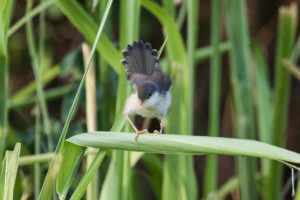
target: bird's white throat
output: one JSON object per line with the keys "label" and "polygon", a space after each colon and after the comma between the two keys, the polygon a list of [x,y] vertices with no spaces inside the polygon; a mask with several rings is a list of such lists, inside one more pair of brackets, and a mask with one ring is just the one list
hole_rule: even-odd
{"label": "bird's white throat", "polygon": [[141,102],[138,97],[136,92],[129,96],[126,102],[124,113],[128,113],[128,114],[132,113],[140,115],[144,117],[146,117],[151,118],[156,117],[160,118],[165,116],[171,103],[171,95],[169,91],[164,94],[160,94],[157,92],[153,93],[151,97],[147,100],[145,101],[143,105],[141,105]]}

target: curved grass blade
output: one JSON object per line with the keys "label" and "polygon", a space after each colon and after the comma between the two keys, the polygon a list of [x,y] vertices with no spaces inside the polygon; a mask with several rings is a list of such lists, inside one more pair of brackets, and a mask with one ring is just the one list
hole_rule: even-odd
{"label": "curved grass blade", "polygon": [[[89,43],[93,43],[96,36],[97,30],[97,24],[93,20],[91,16],[80,6],[78,2],[71,0],[57,0],[56,3],[57,6],[77,29],[81,32]],[[123,67],[120,61],[122,58],[122,54],[114,46],[105,35],[101,35],[99,43],[96,47],[97,49],[105,60],[118,74],[122,74]]]}
{"label": "curved grass blade", "polygon": [[9,37],[14,33],[28,21],[35,16],[42,12],[46,9],[48,8],[55,3],[56,0],[48,0],[46,1],[45,1],[40,4],[35,8],[29,12],[18,21],[11,27],[9,28],[8,33],[8,37]]}
{"label": "curved grass blade", "polygon": [[5,157],[3,163],[1,172],[0,177],[0,199],[11,200],[13,200],[15,182],[16,178],[19,160],[19,157],[21,148],[21,144],[17,143],[15,146],[14,151],[6,151]]}
{"label": "curved grass blade", "polygon": [[62,159],[63,167],[61,167],[58,173],[57,177],[56,186],[56,190],[59,196],[59,199],[65,199],[76,173],[85,151],[85,148],[66,142],[63,149],[62,155]]}
{"label": "curved grass blade", "polygon": [[8,85],[8,59],[7,44],[8,38],[7,33],[10,20],[11,11],[12,11],[13,0],[0,0],[0,158],[1,160],[5,149],[6,136],[7,132],[7,118],[8,112],[7,105],[7,101],[8,93],[7,95]]}
{"label": "curved grass blade", "polygon": [[92,133],[85,133],[74,136],[66,140],[68,141],[81,146],[88,147],[92,147],[104,149],[115,149],[131,151],[138,151],[150,153],[171,154],[191,154],[195,155],[208,154],[215,154],[235,156],[245,156],[265,158],[298,164],[300,164],[300,154],[295,152],[291,151],[265,143],[253,140],[245,139],[215,137],[203,136],[189,136],[170,134],[157,135],[151,134],[143,134],[138,139],[138,145],[133,142],[134,133],[104,132],[94,132]]}
{"label": "curved grass blade", "polygon": [[[84,84],[85,79],[91,63],[94,54],[97,46],[99,46],[98,44],[105,22],[112,3],[112,0],[108,3],[108,4],[97,33],[96,38],[93,45],[86,69],[84,73],[77,91],[75,96],[71,107],[69,112],[58,143],[55,152],[57,154],[61,153],[63,145],[63,140],[64,142],[69,126],[69,125],[74,114],[76,107],[78,103],[80,94]],[[40,194],[39,199],[51,199],[51,195],[53,188],[54,183],[54,179],[51,179],[50,175],[55,169],[56,164],[55,160],[52,160],[46,177]]]}
{"label": "curved grass blade", "polygon": [[104,158],[106,154],[106,151],[99,151],[94,160],[91,164],[90,166],[84,175],[82,179],[74,192],[71,197],[70,200],[74,200],[81,199],[83,195],[86,190],[87,187],[97,170],[99,166]]}

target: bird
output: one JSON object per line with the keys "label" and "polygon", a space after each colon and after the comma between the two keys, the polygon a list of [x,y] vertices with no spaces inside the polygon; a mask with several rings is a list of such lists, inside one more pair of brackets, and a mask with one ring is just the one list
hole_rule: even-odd
{"label": "bird", "polygon": [[148,129],[138,130],[128,115],[135,114],[148,118],[161,118],[160,131],[155,130],[154,133],[161,134],[164,127],[164,121],[171,103],[172,97],[170,91],[172,85],[172,81],[162,70],[159,65],[159,60],[157,56],[157,50],[152,48],[151,44],[147,42],[145,43],[141,41],[136,41],[131,45],[128,44],[127,49],[122,51],[124,58],[120,62],[126,67],[126,75],[128,80],[132,84],[134,91],[127,99],[125,105],[124,114],[136,133],[134,138],[134,142],[137,143],[137,139],[140,134],[148,133]]}

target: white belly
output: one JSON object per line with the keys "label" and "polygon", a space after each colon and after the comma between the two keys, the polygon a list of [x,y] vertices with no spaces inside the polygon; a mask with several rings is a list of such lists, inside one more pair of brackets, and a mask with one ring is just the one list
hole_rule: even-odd
{"label": "white belly", "polygon": [[166,114],[171,103],[171,96],[170,92],[166,92],[166,94],[162,95],[157,94],[159,93],[155,93],[145,102],[143,106],[142,107],[139,98],[138,100],[137,93],[135,93],[128,97],[125,108],[124,113],[131,114],[131,113],[140,115],[144,117],[150,118],[159,117],[165,117]]}

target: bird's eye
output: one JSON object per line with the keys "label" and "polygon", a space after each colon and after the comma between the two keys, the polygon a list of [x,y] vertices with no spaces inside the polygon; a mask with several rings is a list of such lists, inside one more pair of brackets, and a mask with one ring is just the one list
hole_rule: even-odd
{"label": "bird's eye", "polygon": [[148,96],[151,97],[152,95],[152,93],[149,93]]}

